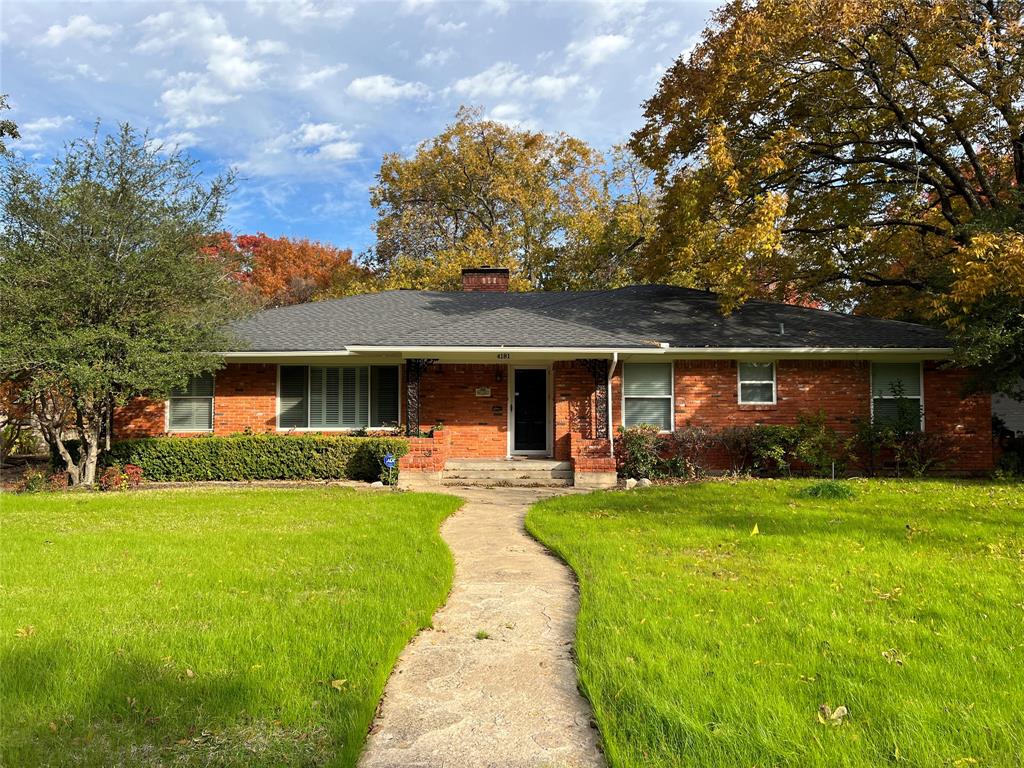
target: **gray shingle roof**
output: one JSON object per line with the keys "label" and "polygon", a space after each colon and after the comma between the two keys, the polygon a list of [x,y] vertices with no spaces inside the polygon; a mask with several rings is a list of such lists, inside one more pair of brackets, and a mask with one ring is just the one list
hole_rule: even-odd
{"label": "gray shingle roof", "polygon": [[664,285],[639,285],[604,291],[515,293],[390,291],[262,311],[234,325],[242,351],[335,351],[354,346],[399,346],[641,348],[663,343],[679,348],[779,348],[790,347],[873,348],[948,348],[944,333],[926,326],[761,301],[750,301],[728,315],[722,315],[715,293]]}

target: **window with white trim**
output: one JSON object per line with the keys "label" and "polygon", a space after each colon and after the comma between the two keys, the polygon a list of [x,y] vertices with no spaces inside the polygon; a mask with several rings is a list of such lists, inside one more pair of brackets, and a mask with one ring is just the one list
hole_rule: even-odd
{"label": "window with white trim", "polygon": [[921,385],[921,367],[919,363],[872,363],[871,370],[872,404],[872,421],[876,424],[903,426],[910,428],[920,428],[923,417],[923,407]]}
{"label": "window with white trim", "polygon": [[771,362],[739,362],[738,367],[738,404],[776,404],[776,379],[775,364]]}
{"label": "window with white trim", "polygon": [[200,375],[192,377],[184,387],[173,390],[168,399],[168,432],[196,432],[213,431],[213,412],[214,378],[212,372]]}
{"label": "window with white trim", "polygon": [[280,429],[352,429],[396,427],[399,420],[399,383],[398,366],[279,366],[278,425]]}
{"label": "window with white trim", "polygon": [[672,379],[672,363],[624,363],[623,368],[623,406],[624,424],[626,428],[644,424],[654,425],[663,431],[672,431],[673,384]]}

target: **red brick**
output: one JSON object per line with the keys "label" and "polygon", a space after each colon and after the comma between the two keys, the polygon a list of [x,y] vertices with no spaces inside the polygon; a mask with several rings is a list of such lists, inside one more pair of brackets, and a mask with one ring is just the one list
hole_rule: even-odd
{"label": "red brick", "polygon": [[[841,434],[850,434],[856,421],[870,416],[870,363],[866,361],[838,361],[780,360],[777,365],[777,403],[773,405],[740,405],[737,401],[737,366],[734,360],[677,360],[674,366],[674,426],[678,429],[690,424],[717,429],[732,425],[795,424],[799,415],[824,411],[830,424]],[[502,458],[508,453],[508,364],[434,364],[421,376],[421,430],[427,431],[440,422],[444,427],[442,438],[413,440],[401,467],[435,469],[440,458]],[[967,372],[928,362],[924,375],[925,430],[951,436],[954,462],[946,469],[962,472],[981,472],[993,467],[990,400],[983,396],[963,396]],[[608,471],[610,441],[599,439],[593,375],[578,361],[558,361],[552,364],[552,442],[554,459],[572,460],[577,471]],[[230,364],[216,375],[214,434],[230,434],[249,429],[259,432],[275,430],[277,369],[271,364]],[[115,412],[115,436],[121,438],[161,434],[165,428],[164,403],[139,399]],[[621,364],[613,374],[611,406],[616,430],[621,418]],[[490,388],[490,395],[477,397],[477,390]],[[720,468],[725,466],[724,457],[713,457]]]}

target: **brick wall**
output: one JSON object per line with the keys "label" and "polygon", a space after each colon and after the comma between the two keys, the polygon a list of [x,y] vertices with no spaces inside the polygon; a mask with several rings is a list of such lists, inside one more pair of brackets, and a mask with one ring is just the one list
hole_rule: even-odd
{"label": "brick wall", "polygon": [[947,469],[962,472],[976,472],[992,469],[995,459],[991,419],[991,396],[979,395],[964,396],[964,388],[970,372],[960,369],[943,369],[936,363],[926,363],[924,369],[924,392],[925,432],[947,435],[951,442],[952,463]]}
{"label": "brick wall", "polygon": [[273,364],[230,364],[216,373],[214,405],[214,434],[223,435],[241,432],[248,428],[256,432],[274,431],[276,427],[277,366]]}
{"label": "brick wall", "polygon": [[[738,405],[736,361],[727,360],[676,361],[674,369],[675,405],[674,422],[677,429],[692,424],[718,429],[728,425],[794,424],[799,414],[825,411],[832,426],[841,433],[849,433],[857,419],[870,417],[870,364],[865,361],[779,361],[777,368],[777,403],[773,405]],[[439,421],[447,427],[445,455],[455,458],[498,458],[508,455],[507,403],[509,367],[504,364],[443,364],[431,366],[421,379],[421,429],[428,430]],[[990,398],[982,396],[961,397],[967,373],[930,363],[925,365],[924,390],[926,431],[950,435],[955,462],[949,469],[966,472],[987,470],[993,463]],[[593,374],[577,361],[558,361],[552,365],[553,404],[553,457],[597,466],[608,445],[597,438]],[[217,374],[215,392],[215,434],[229,434],[246,430],[273,431],[275,427],[276,366],[264,364],[231,364]],[[139,399],[116,411],[115,436],[123,438],[163,434],[165,427],[164,403]],[[621,363],[613,374],[612,404],[614,428],[621,424]],[[490,389],[489,396],[476,397],[477,388]]]}
{"label": "brick wall", "polygon": [[[422,376],[420,384],[421,412],[421,430],[427,430],[439,422],[452,432],[450,456],[454,458],[501,458],[507,456],[508,448],[507,408],[509,367],[504,364],[437,364],[430,367]],[[490,396],[476,397],[477,388],[490,388]]]}
{"label": "brick wall", "polygon": [[[829,424],[841,434],[851,433],[857,420],[870,418],[870,361],[819,361],[783,360],[778,362],[776,371],[777,403],[772,405],[742,405],[738,404],[737,365],[733,360],[676,361],[674,369],[674,425],[678,429],[690,424],[718,429],[727,426],[748,426],[758,424],[794,424],[801,413],[813,414],[824,409]],[[952,441],[952,460],[947,469],[959,472],[975,472],[990,469],[993,465],[991,429],[991,399],[983,396],[962,397],[963,387],[969,373],[962,370],[946,370],[936,363],[926,363],[924,369],[925,431],[949,435]],[[621,424],[621,364],[613,376],[613,410],[616,425]],[[709,458],[719,469],[727,466],[726,457],[713,455]]]}
{"label": "brick wall", "polygon": [[165,433],[165,402],[143,398],[136,398],[125,405],[115,409],[114,418],[114,438],[119,439],[129,439],[155,436]]}

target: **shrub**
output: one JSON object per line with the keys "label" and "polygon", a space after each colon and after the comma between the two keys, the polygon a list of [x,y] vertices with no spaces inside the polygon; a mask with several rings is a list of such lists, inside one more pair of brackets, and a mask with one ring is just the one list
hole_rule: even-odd
{"label": "shrub", "polygon": [[26,471],[17,487],[18,492],[23,493],[34,493],[46,490],[48,486],[48,477],[46,473],[37,469]]}
{"label": "shrub", "polygon": [[941,469],[949,460],[951,441],[946,435],[913,430],[905,433],[893,433],[891,445],[896,462],[897,475],[901,474],[904,470],[913,477],[921,477],[932,471]]}
{"label": "shrub", "polygon": [[103,491],[118,491],[138,488],[141,484],[143,473],[142,467],[132,464],[121,465],[115,463],[107,465],[99,478],[99,485]]}
{"label": "shrub", "polygon": [[237,481],[258,480],[353,479],[370,481],[381,479],[381,459],[388,451],[400,458],[408,451],[408,442],[400,438],[305,435],[281,435],[264,434],[222,437],[174,438],[147,438],[122,441],[114,444],[104,461],[108,466],[133,464],[139,466],[147,479],[154,481]]}
{"label": "shrub", "polygon": [[811,469],[816,475],[830,476],[834,468],[837,473],[844,472],[846,452],[844,445],[834,428],[829,425],[824,410],[813,415],[801,414],[798,418],[798,425],[796,429],[796,444],[794,452],[796,458]]}
{"label": "shrub", "polygon": [[867,475],[872,477],[876,475],[879,468],[881,451],[886,447],[888,431],[885,427],[873,423],[868,419],[858,418],[854,423],[854,432],[846,442],[845,447],[848,454],[855,459],[858,465]]}
{"label": "shrub", "polygon": [[772,476],[789,473],[794,451],[798,441],[798,431],[796,427],[781,425],[759,425],[752,427],[753,469],[756,474]]}
{"label": "shrub", "polygon": [[674,435],[674,454],[671,464],[672,474],[695,479],[704,476],[707,472],[706,462],[708,453],[715,444],[715,436],[712,430],[706,427],[688,425],[684,428],[676,431]]}
{"label": "shrub", "polygon": [[796,495],[802,498],[811,498],[836,500],[851,499],[856,495],[853,489],[845,482],[833,480],[825,480],[806,486],[798,491]]}
{"label": "shrub", "polygon": [[638,478],[654,478],[663,475],[661,451],[664,446],[664,441],[657,427],[650,425],[640,425],[628,428],[619,427],[619,439],[615,444],[620,476]]}

